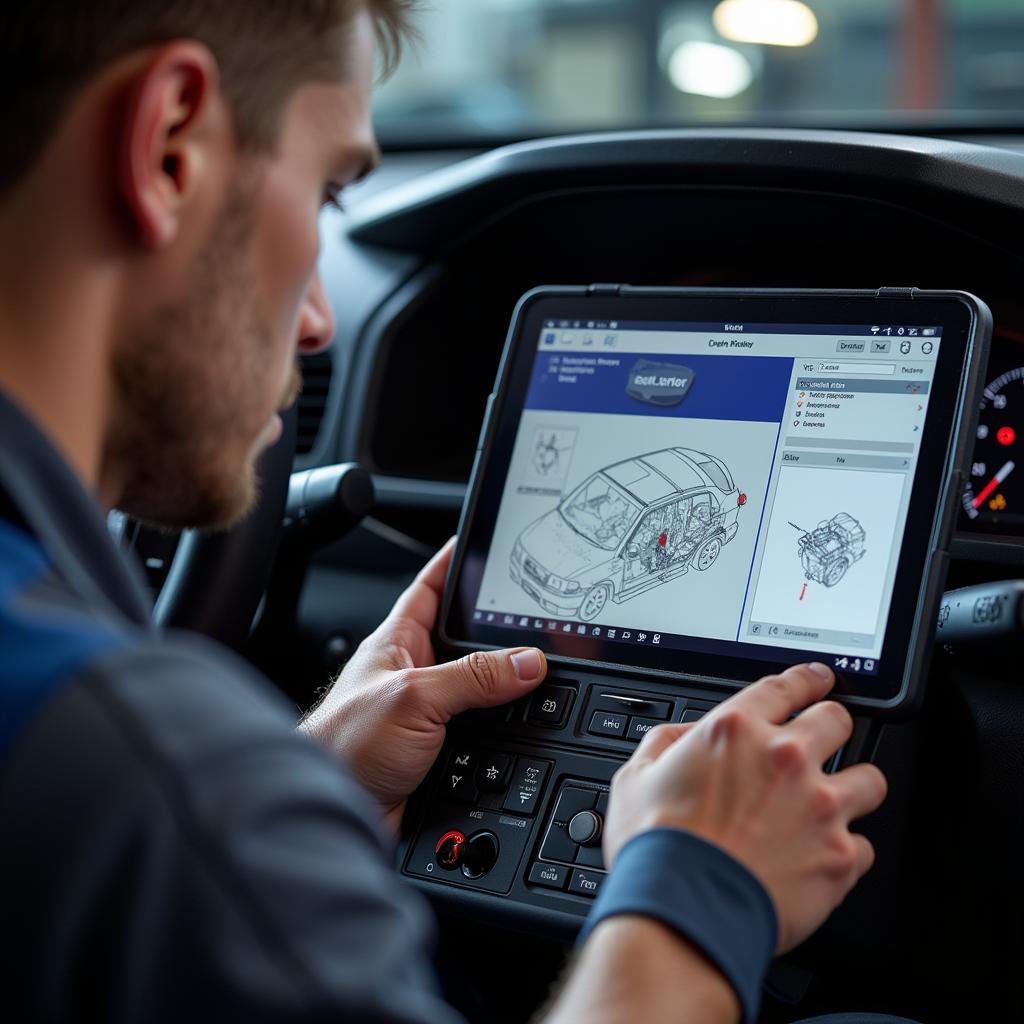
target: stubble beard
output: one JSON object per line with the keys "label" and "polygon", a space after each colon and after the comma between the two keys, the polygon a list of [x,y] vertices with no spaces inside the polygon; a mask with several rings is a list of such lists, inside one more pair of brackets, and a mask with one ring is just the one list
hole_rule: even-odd
{"label": "stubble beard", "polygon": [[114,472],[124,482],[118,508],[146,522],[165,527],[228,528],[243,519],[257,502],[259,492],[255,469],[257,439],[267,415],[260,407],[274,347],[271,329],[259,316],[254,275],[245,262],[255,225],[258,186],[251,184],[236,191],[224,206],[197,261],[184,299],[160,309],[115,354],[113,373],[115,400],[106,453]]}

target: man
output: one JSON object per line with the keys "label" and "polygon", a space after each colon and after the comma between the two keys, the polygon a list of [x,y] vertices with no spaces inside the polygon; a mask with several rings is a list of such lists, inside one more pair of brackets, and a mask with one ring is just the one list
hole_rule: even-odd
{"label": "man", "polygon": [[[447,719],[466,708],[505,703],[531,690],[545,675],[544,655],[532,649],[487,653],[436,666],[429,642],[449,553],[429,564],[298,733],[267,683],[208,642],[154,631],[137,577],[106,538],[102,511],[115,506],[151,522],[216,527],[238,521],[254,500],[253,460],[280,432],[276,411],[295,396],[295,353],[323,347],[333,328],[316,276],[318,210],[375,163],[369,108],[375,31],[393,47],[405,29],[409,0],[35,0],[5,9],[1,34],[4,118],[0,171],[0,869],[5,1015],[10,1020],[454,1021],[435,991],[429,968],[429,915],[388,867],[389,840],[408,797],[440,751]],[[768,959],[809,935],[872,863],[871,845],[847,826],[882,802],[885,782],[870,765],[826,777],[818,767],[850,736],[849,714],[824,698],[832,681],[825,666],[802,666],[749,688],[696,725],[653,729],[615,780],[604,842],[607,861],[640,869],[613,871],[570,980],[548,1015],[549,1021],[730,1020],[756,1015],[756,991]],[[722,898],[703,919],[685,879]],[[655,906],[643,878],[669,885],[677,897]]]}

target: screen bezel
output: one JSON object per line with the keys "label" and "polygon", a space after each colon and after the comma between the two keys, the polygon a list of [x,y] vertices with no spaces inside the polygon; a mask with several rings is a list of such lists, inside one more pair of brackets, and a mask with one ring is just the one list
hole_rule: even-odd
{"label": "screen bezel", "polygon": [[941,341],[885,633],[878,674],[868,677],[839,673],[834,693],[846,702],[894,712],[914,700],[913,674],[931,644],[930,629],[922,643],[920,621],[935,583],[936,556],[947,542],[953,517],[945,515],[965,453],[963,420],[975,412],[964,405],[982,370],[974,356],[985,320],[983,305],[966,293],[917,292],[896,297],[872,292],[785,291],[621,288],[614,294],[599,294],[580,288],[541,288],[526,294],[517,306],[483,428],[443,602],[438,639],[455,650],[535,645],[556,663],[706,683],[734,690],[807,658],[807,652],[772,658],[780,650],[741,642],[693,638],[694,650],[658,649],[566,634],[488,626],[471,620],[478,579],[463,570],[468,563],[483,570],[543,324],[548,319],[806,324],[934,323],[942,326]]}

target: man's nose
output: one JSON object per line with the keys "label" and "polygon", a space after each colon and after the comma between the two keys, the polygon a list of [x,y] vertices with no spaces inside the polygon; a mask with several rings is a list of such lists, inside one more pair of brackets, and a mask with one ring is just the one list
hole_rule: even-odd
{"label": "man's nose", "polygon": [[335,327],[334,316],[324,290],[318,270],[314,275],[302,307],[298,329],[297,346],[298,352],[302,354],[311,354],[324,349],[332,339]]}

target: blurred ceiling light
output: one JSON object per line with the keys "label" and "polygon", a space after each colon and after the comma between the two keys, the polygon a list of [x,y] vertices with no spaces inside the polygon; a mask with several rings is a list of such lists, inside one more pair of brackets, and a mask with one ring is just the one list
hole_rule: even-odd
{"label": "blurred ceiling light", "polygon": [[724,38],[737,42],[796,47],[808,45],[817,37],[818,22],[812,10],[800,0],[721,0],[713,11],[712,20],[716,29]]}
{"label": "blurred ceiling light", "polygon": [[743,54],[732,48],[718,44],[692,40],[681,43],[673,52],[668,62],[668,75],[673,85],[682,92],[717,98],[731,98],[742,92],[750,85],[753,78],[753,67]]}

